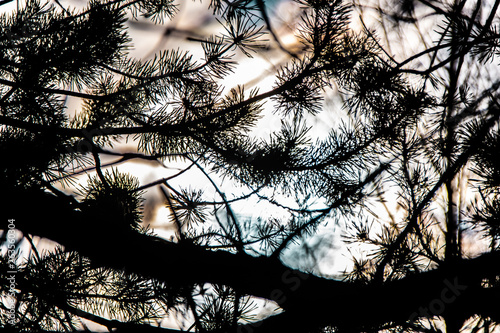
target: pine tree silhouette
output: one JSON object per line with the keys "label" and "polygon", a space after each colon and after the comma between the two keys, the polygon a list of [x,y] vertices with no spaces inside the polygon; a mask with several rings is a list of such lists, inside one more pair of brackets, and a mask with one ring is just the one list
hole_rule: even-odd
{"label": "pine tree silhouette", "polygon": [[[142,16],[157,25],[176,16],[177,4],[168,0],[93,0],[82,10],[29,0],[17,10],[0,15],[0,183],[3,193],[1,201],[0,328],[14,332],[69,332],[105,329],[115,332],[174,332],[164,324],[173,314],[182,319],[178,329],[200,332],[425,332],[494,331],[500,321],[498,305],[500,266],[500,161],[498,60],[499,56],[498,9],[500,2],[397,0],[365,2],[297,0],[293,6],[297,20],[289,24],[300,47],[288,47],[265,0],[213,0],[205,4],[221,26],[219,34],[186,38],[201,48],[205,58],[197,60],[190,51],[163,50],[147,61],[131,58],[127,21]],[[246,87],[244,83],[226,90],[224,79],[238,66],[238,56],[255,57],[274,50],[287,60],[276,69],[274,86],[266,90]],[[333,224],[342,232],[342,247],[354,255],[342,277],[325,275],[317,258],[333,244],[315,241]],[[176,232],[171,240],[160,237],[144,223],[145,191],[155,189],[161,194]],[[177,174],[145,184],[135,175],[121,172],[116,165],[133,160],[184,165]],[[234,208],[240,204],[271,205],[285,213],[279,218],[269,212],[251,220]],[[256,136],[253,132],[270,106],[282,125],[267,137]],[[206,178],[216,196],[210,196],[185,174],[194,169]],[[274,302],[278,310],[268,317],[256,317],[258,298]],[[33,236],[46,238],[60,244],[55,250],[38,251]],[[340,115],[326,134],[320,133],[318,120],[333,114]],[[135,152],[123,152],[115,147],[125,138],[135,143]],[[67,110],[68,97],[81,101],[81,108],[72,116]],[[219,180],[239,186],[243,194],[226,193]],[[310,266],[288,260],[293,252],[309,258]],[[79,186],[77,176],[88,174],[88,181]]]}

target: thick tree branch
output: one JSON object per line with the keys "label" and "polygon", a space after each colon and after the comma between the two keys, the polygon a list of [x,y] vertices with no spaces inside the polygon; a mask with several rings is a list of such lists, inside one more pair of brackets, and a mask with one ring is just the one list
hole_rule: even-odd
{"label": "thick tree branch", "polygon": [[[456,265],[410,276],[397,281],[380,284],[362,285],[323,278],[293,270],[270,258],[258,258],[243,254],[233,254],[222,251],[210,251],[188,244],[179,244],[125,230],[117,230],[106,225],[106,221],[89,221],[83,213],[48,193],[26,192],[12,192],[6,202],[10,217],[15,219],[16,227],[25,232],[49,238],[62,244],[68,249],[73,249],[90,258],[94,264],[137,273],[174,284],[189,285],[207,282],[231,286],[243,294],[248,294],[276,301],[285,311],[286,315],[271,317],[254,331],[270,332],[276,329],[275,322],[292,329],[312,325],[358,325],[360,329],[389,322],[404,322],[414,317],[433,315],[418,312],[420,307],[429,307],[433,300],[442,298],[444,291],[452,285],[465,297],[471,297],[466,290],[487,290],[480,288],[482,279],[500,274],[500,253],[486,254],[473,260],[462,260]],[[462,312],[467,315],[491,310],[476,303],[466,303]],[[6,230],[7,218],[3,217],[1,223]],[[299,318],[310,318],[306,323]],[[456,309],[450,305],[447,311]],[[30,205],[30,209],[25,208],[26,203]],[[287,318],[286,322],[278,318]]]}

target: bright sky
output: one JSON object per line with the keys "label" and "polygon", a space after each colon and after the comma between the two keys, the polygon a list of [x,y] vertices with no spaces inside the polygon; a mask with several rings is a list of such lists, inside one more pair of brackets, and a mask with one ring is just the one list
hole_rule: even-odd
{"label": "bright sky", "polygon": [[[206,36],[221,29],[207,8],[207,2],[189,1],[181,1],[180,12],[172,22],[168,22],[163,26],[155,26],[142,19],[136,22],[129,22],[129,33],[132,38],[133,47],[130,52],[131,57],[146,59],[151,57],[160,50],[181,48],[189,50],[194,54],[193,58],[202,61],[203,55],[201,48],[194,43],[185,41],[185,37],[191,34]],[[289,56],[276,49],[270,51],[261,53],[250,59],[240,56],[238,69],[224,81],[226,91],[238,84],[246,84],[247,91],[256,86],[262,92],[270,90],[274,82],[273,73]],[[333,235],[332,230],[335,226],[330,225],[325,227],[308,244],[312,246],[320,242],[327,242],[332,245],[331,250],[318,256],[319,270],[326,274],[337,274],[343,271],[350,262],[348,254],[338,251],[339,238]],[[117,169],[137,176],[141,184],[146,184],[161,178],[170,176],[178,172],[185,164],[166,162],[164,167],[157,164],[133,161],[119,165]],[[159,191],[155,186],[145,195],[156,212],[149,216],[151,225],[157,234],[168,239],[173,235],[174,229],[169,220],[169,211],[165,206]],[[272,21],[285,47],[293,48],[298,43],[289,32],[286,23],[293,19],[296,8],[284,2],[277,5],[277,9],[270,13],[273,17]],[[282,212],[274,206],[265,202],[247,201],[231,205],[242,218],[267,218],[273,216],[278,217]],[[272,104],[268,103],[264,116],[253,133],[258,137],[267,138],[272,131],[280,128],[281,118],[272,115]],[[188,174],[171,182],[173,186],[182,185],[188,180],[191,187],[202,188],[209,193],[215,192],[203,174],[194,168]],[[321,113],[315,125],[326,132],[335,121],[338,107],[331,106],[332,112]],[[297,265],[296,259],[305,259],[294,257],[300,252],[293,248],[282,259],[293,267]],[[80,101],[71,97],[68,102],[68,114],[73,115],[78,112]],[[222,190],[226,189],[230,199],[231,194],[248,193],[248,190],[234,190],[234,186],[223,183]],[[87,1],[77,0],[63,0],[61,5],[83,7]],[[117,146],[124,151],[133,150],[134,146],[131,142]],[[283,197],[280,202],[293,206],[295,201]],[[0,8],[9,11],[17,5],[13,2]],[[77,178],[82,185],[86,185],[87,175]],[[40,246],[50,248],[54,243],[41,242]],[[167,38],[163,35],[168,27],[172,32]],[[264,307],[265,311],[272,311],[274,306]],[[112,160],[103,157],[102,164]],[[172,321],[168,325],[176,325]]]}
{"label": "bright sky", "polygon": [[[203,52],[197,43],[186,41],[186,37],[192,35],[205,37],[223,29],[214,18],[211,11],[207,9],[208,2],[188,1],[180,1],[179,14],[171,21],[166,21],[163,26],[155,25],[139,17],[139,21],[131,21],[127,23],[129,27],[128,32],[132,39],[131,57],[146,59],[150,58],[160,50],[181,48],[189,51],[194,55],[192,59],[202,61]],[[257,54],[251,59],[239,54],[237,58],[239,64],[234,72],[224,81],[225,91],[239,84],[245,84],[247,92],[257,86],[260,92],[270,90],[274,83],[273,72],[290,57],[275,47],[268,51]],[[132,161],[118,165],[119,171],[128,172],[138,177],[141,184],[146,184],[161,178],[170,176],[178,172],[187,163],[167,163],[163,166],[153,163]],[[273,24],[285,47],[292,49],[298,45],[288,26],[296,18],[297,7],[283,0],[270,13]],[[159,190],[155,187],[147,192],[148,205],[155,208],[155,213],[148,216],[150,224],[157,234],[168,239],[173,235],[174,229],[169,220],[169,211],[165,206]],[[244,218],[267,218],[272,216],[279,217],[282,212],[274,206],[265,202],[254,203],[248,201],[232,204],[233,208]],[[281,126],[281,118],[272,114],[272,104],[268,102],[263,117],[252,133],[257,137],[266,138]],[[209,193],[216,193],[202,173],[193,168],[185,176],[172,181],[171,186],[184,185],[189,178],[190,187],[203,188]],[[339,273],[346,268],[346,258],[325,254],[324,260],[319,257],[321,270],[327,273]],[[315,128],[316,133],[320,133],[322,129],[326,132],[338,118],[334,107],[333,111],[320,114],[314,125],[320,128]],[[67,105],[68,115],[73,116],[80,109],[80,100],[69,97]],[[246,189],[234,189],[233,184],[221,182],[221,188],[227,190],[228,196],[249,193]],[[67,8],[83,8],[88,2],[83,0],[62,0],[61,4]],[[123,151],[134,151],[134,142],[129,142],[116,147]],[[1,7],[2,12],[15,9],[18,4],[14,1]],[[281,198],[282,203],[294,206],[294,199]],[[82,175],[77,179],[80,184],[85,185],[88,175]],[[332,239],[325,240],[322,234],[310,242],[327,241],[331,243]],[[102,157],[103,164],[115,159]],[[168,28],[171,32],[167,37],[163,34]],[[298,252],[290,251],[292,257]],[[293,258],[288,258],[293,266]]]}
{"label": "bright sky", "polygon": [[[202,61],[203,55],[201,47],[193,42],[185,41],[188,36],[207,36],[221,30],[220,26],[213,18],[211,11],[207,9],[207,1],[180,1],[179,14],[171,21],[162,26],[156,26],[142,19],[128,24],[133,47],[130,52],[131,57],[146,59],[151,58],[158,50],[182,48],[189,51],[194,55],[193,59]],[[275,48],[270,51],[256,54],[254,58],[238,57],[239,65],[234,73],[228,76],[224,83],[225,91],[239,84],[245,84],[247,91],[255,87],[259,87],[260,92],[270,90],[274,83],[273,73],[289,57]],[[316,270],[320,273],[337,275],[352,265],[350,254],[341,246],[340,227],[330,224],[321,228],[315,237],[307,243],[312,247],[319,243],[331,244],[329,250],[319,254]],[[164,177],[168,177],[180,171],[187,163],[166,163],[162,166],[155,163],[132,161],[117,166],[120,171],[129,173],[138,177],[141,184],[147,184]],[[175,229],[169,221],[169,212],[157,187],[153,187],[146,194],[147,204],[151,213],[146,217],[157,235],[168,239],[174,235]],[[283,0],[271,13],[273,25],[286,48],[292,48],[297,45],[297,41],[290,32],[286,24],[295,18],[296,8]],[[282,212],[270,203],[247,200],[231,205],[242,219],[252,219],[282,216]],[[218,199],[213,188],[202,173],[194,168],[183,176],[169,183],[177,188],[181,186],[186,187],[186,182],[193,188],[200,188],[214,194],[206,199]],[[320,113],[314,125],[316,133],[325,133],[341,118],[340,109],[333,99],[326,101],[325,107],[330,111]],[[267,103],[263,118],[253,132],[255,136],[265,138],[274,130],[279,129],[281,118],[272,115],[272,103]],[[284,263],[296,268],[299,262],[303,265],[308,261],[304,258],[299,258],[300,246],[293,246],[283,258]],[[228,196],[248,193],[248,190],[235,188],[229,181],[225,183],[216,177]],[[80,101],[71,97],[68,102],[68,114],[73,115],[78,111]],[[75,6],[80,8],[86,5],[87,1],[81,0],[61,0],[62,6]],[[269,314],[276,308],[272,303],[261,304],[259,317]],[[416,38],[416,33],[409,31],[406,38],[415,40],[415,49],[407,52],[412,52],[423,45]],[[35,238],[34,242],[42,248],[52,248],[54,243],[40,240]],[[17,6],[15,1],[0,7],[0,12],[13,10]],[[134,144],[130,142],[117,146],[124,151],[134,151]],[[469,247],[482,245],[475,239],[465,238],[465,246]],[[171,327],[178,327],[175,318],[168,318],[164,324]],[[291,198],[280,198],[282,203],[293,206],[295,201]],[[86,185],[87,175],[82,175],[78,180],[82,185]],[[404,50],[393,50],[393,53],[401,55]],[[103,156],[103,163],[114,160]],[[163,35],[168,28],[172,32],[167,36]],[[371,25],[368,19],[365,23]],[[378,211],[382,216],[384,211]]]}

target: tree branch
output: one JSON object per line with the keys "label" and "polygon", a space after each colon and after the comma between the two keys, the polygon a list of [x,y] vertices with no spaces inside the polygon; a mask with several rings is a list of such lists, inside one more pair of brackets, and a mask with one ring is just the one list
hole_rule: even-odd
{"label": "tree branch", "polygon": [[[222,251],[210,251],[188,244],[176,244],[159,238],[131,232],[127,233],[106,226],[106,221],[89,221],[83,212],[71,208],[65,202],[50,194],[37,192],[19,192],[13,191],[5,201],[10,212],[2,211],[16,218],[16,227],[24,232],[46,237],[62,244],[69,250],[73,249],[90,258],[94,264],[137,273],[173,284],[188,285],[207,282],[231,286],[242,294],[252,295],[276,301],[288,314],[283,317],[274,317],[260,327],[258,331],[267,332],[266,327],[273,327],[278,318],[292,318],[288,325],[299,325],[300,318],[308,317],[316,325],[357,325],[361,327],[367,327],[392,321],[405,321],[422,307],[439,298],[448,282],[478,289],[483,278],[500,274],[500,253],[491,253],[472,260],[462,260],[455,266],[417,274],[395,281],[379,284],[363,285],[322,278],[291,269],[271,258],[255,257],[244,254],[234,254]],[[476,303],[466,304],[468,313],[476,312]],[[7,218],[2,218],[3,229],[7,229]],[[24,208],[24,202],[30,202],[30,210]],[[477,311],[487,311],[483,308],[477,306]],[[75,226],[80,229],[76,233]]]}

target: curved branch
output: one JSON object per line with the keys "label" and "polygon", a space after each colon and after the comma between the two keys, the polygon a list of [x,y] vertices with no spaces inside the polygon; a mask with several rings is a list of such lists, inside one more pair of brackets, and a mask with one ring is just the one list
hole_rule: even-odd
{"label": "curved branch", "polygon": [[[64,245],[68,250],[75,250],[91,259],[94,265],[119,269],[139,274],[173,284],[192,285],[206,282],[231,286],[242,294],[252,295],[276,301],[284,310],[285,314],[268,318],[258,327],[253,327],[254,332],[271,332],[278,324],[297,332],[312,325],[329,325],[351,327],[371,327],[389,322],[405,322],[414,316],[430,316],[434,314],[420,314],[418,308],[428,306],[433,300],[441,298],[444,290],[452,285],[463,295],[456,300],[467,300],[477,290],[484,294],[490,290],[481,287],[482,278],[500,275],[500,252],[487,253],[475,259],[459,260],[454,267],[443,267],[432,271],[419,273],[394,281],[381,284],[375,282],[365,285],[333,280],[303,273],[285,266],[273,258],[255,257],[243,254],[234,254],[223,251],[208,251],[187,243],[183,244],[172,243],[159,238],[131,232],[122,231],[106,225],[106,221],[90,221],[82,211],[76,210],[55,196],[42,192],[12,191],[6,201],[9,212],[3,210],[2,214],[15,215],[16,225],[21,231],[49,238]],[[471,302],[464,304],[466,314],[487,311],[479,303]],[[7,230],[7,219],[2,218],[0,225]],[[25,201],[30,202],[30,210],[23,209]],[[446,311],[455,311],[457,307],[450,304]],[[75,226],[80,229],[74,233]]]}

